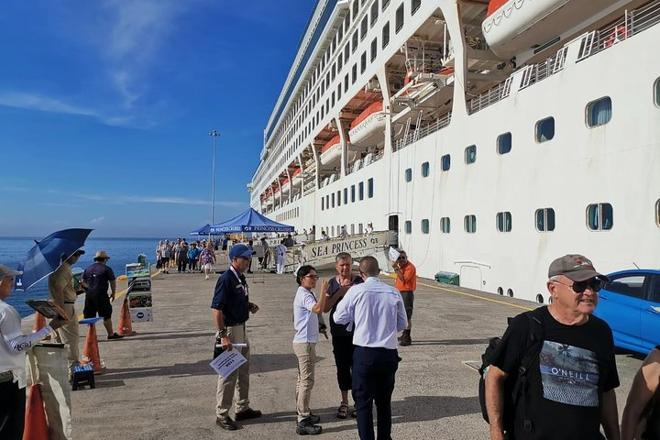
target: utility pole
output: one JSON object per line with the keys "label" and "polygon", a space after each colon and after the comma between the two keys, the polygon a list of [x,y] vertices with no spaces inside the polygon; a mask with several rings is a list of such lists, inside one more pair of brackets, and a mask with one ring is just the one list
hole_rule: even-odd
{"label": "utility pole", "polygon": [[[211,194],[211,226],[215,225],[215,188],[216,180],[215,176],[216,154],[216,139],[220,136],[220,132],[217,130],[211,130],[208,134],[212,139],[212,157]],[[209,241],[211,238],[211,230],[209,230]]]}

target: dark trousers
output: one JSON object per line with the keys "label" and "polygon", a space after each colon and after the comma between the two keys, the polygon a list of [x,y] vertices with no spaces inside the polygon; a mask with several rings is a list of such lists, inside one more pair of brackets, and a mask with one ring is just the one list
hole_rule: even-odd
{"label": "dark trousers", "polygon": [[185,272],[187,265],[188,261],[187,258],[185,258],[179,257],[178,262],[178,272]]}
{"label": "dark trousers", "polygon": [[0,439],[7,440],[21,440],[23,436],[26,401],[26,397],[25,388],[19,389],[16,382],[5,382],[0,384]]}
{"label": "dark trousers", "polygon": [[194,271],[197,269],[197,260],[195,259],[190,259],[192,260],[188,260],[189,268],[189,270]]}
{"label": "dark trousers", "polygon": [[337,336],[333,335],[332,338],[333,352],[335,360],[337,372],[337,379],[340,391],[347,391],[352,389],[352,376],[351,372],[353,361],[354,346],[352,342],[352,335],[346,336]]}
{"label": "dark trousers", "polygon": [[377,440],[390,440],[391,428],[391,397],[395,383],[395,376],[399,360],[397,350],[381,348],[371,348],[355,346],[353,360],[353,373],[352,390],[356,405],[359,436],[361,440],[374,440],[373,417],[373,405],[375,401],[377,413]]}

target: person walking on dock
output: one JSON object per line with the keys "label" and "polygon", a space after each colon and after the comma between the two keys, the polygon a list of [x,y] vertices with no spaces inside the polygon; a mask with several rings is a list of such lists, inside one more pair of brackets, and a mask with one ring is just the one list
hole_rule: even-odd
{"label": "person walking on dock", "polygon": [[[317,424],[320,420],[319,416],[313,414],[310,409],[311,392],[314,384],[314,374],[316,359],[315,347],[319,337],[319,316],[323,313],[327,299],[326,295],[322,294],[319,302],[312,291],[316,286],[318,276],[315,268],[309,265],[304,265],[297,271],[296,280],[299,286],[293,301],[293,309],[295,334],[293,340],[293,349],[298,361],[298,374],[296,388],[296,398],[297,420],[296,432],[300,435],[312,435],[321,434],[322,428]],[[324,281],[322,290],[327,289]]]}
{"label": "person walking on dock", "polygon": [[337,418],[345,419],[349,416],[355,416],[355,410],[349,407],[348,394],[352,387],[352,371],[354,347],[352,327],[335,323],[333,316],[339,303],[352,286],[363,282],[361,277],[352,275],[352,258],[350,254],[343,252],[336,255],[336,275],[329,279],[322,293],[329,298],[323,312],[330,312],[330,326],[333,350],[337,372],[337,380],[341,395],[341,401],[336,414]]}
{"label": "person walking on dock", "polygon": [[361,259],[359,266],[364,283],[352,286],[337,307],[332,319],[338,324],[346,325],[352,323],[354,327],[353,344],[354,344],[352,388],[356,404],[359,436],[361,440],[371,440],[375,439],[373,425],[373,402],[376,406],[378,435],[378,439],[389,439],[391,432],[391,396],[394,388],[399,359],[397,349],[397,332],[407,328],[407,318],[401,295],[393,288],[378,279],[380,271],[377,260],[370,255]]}
{"label": "person walking on dock", "polygon": [[408,346],[412,344],[411,333],[411,319],[413,314],[414,298],[414,292],[416,289],[416,267],[407,259],[407,255],[405,251],[399,250],[399,256],[393,266],[396,276],[395,287],[401,294],[405,308],[408,322],[408,326],[403,332],[399,340],[400,346]]}
{"label": "person walking on dock", "polygon": [[286,255],[287,251],[287,247],[285,244],[285,240],[282,240],[280,244],[275,247],[276,261],[276,270],[277,274],[283,274],[285,269]]}
{"label": "person walking on dock", "polygon": [[215,253],[214,248],[211,242],[208,242],[206,246],[202,251],[199,258],[200,259],[201,267],[204,272],[206,281],[208,280],[212,269],[214,263],[215,265]]}
{"label": "person walking on dock", "polygon": [[184,238],[179,245],[177,255],[177,269],[178,273],[185,273],[188,263],[188,252],[189,248],[188,244]]}
{"label": "person walking on dock", "polygon": [[27,383],[26,372],[26,350],[66,322],[58,319],[52,320],[49,325],[34,333],[24,336],[21,331],[21,318],[17,311],[4,301],[10,296],[14,286],[15,277],[22,274],[0,264],[0,440],[22,440],[25,422],[26,396],[25,388]]}
{"label": "person walking on dock", "polygon": [[75,303],[77,298],[77,294],[73,284],[72,266],[78,261],[79,257],[85,253],[83,250],[79,250],[63,260],[59,268],[49,276],[48,283],[49,293],[50,299],[67,313],[68,322],[57,330],[57,336],[58,342],[65,344],[68,354],[69,367],[73,366],[79,362],[79,326],[75,308]]}
{"label": "person walking on dock", "polygon": [[[113,331],[111,316],[112,316],[112,309],[111,300],[114,301],[116,293],[116,278],[114,272],[106,264],[110,258],[105,250],[98,250],[94,258],[95,263],[86,268],[83,275],[83,284],[85,288],[85,303],[83,313],[85,318],[95,318],[97,315],[103,317],[103,323],[108,335],[108,340],[120,339],[124,337]],[[108,298],[108,286],[111,290],[111,294]]]}
{"label": "person walking on dock", "polygon": [[[566,255],[554,260],[549,266],[547,287],[552,299],[551,304],[516,316],[510,323],[490,361],[485,380],[485,401],[492,440],[501,440],[505,438],[537,438],[570,440],[603,438],[600,432],[601,424],[607,440],[619,440],[618,414],[615,390],[619,383],[612,332],[606,322],[592,315],[598,302],[598,292],[608,279],[596,271],[591,261],[582,255]],[[514,397],[506,396],[512,389],[518,389]]]}
{"label": "person walking on dock", "polygon": [[217,388],[216,424],[226,430],[235,430],[239,427],[229,415],[236,387],[239,394],[236,404],[236,421],[261,417],[261,411],[253,410],[249,405],[249,379],[250,345],[247,337],[246,322],[249,318],[249,313],[256,313],[259,309],[256,304],[249,302],[249,294],[247,282],[244,275],[252,257],[252,251],[245,245],[239,244],[232,247],[228,254],[232,264],[217,281],[211,306],[216,330],[216,343],[220,344],[224,350],[230,351],[234,343],[247,344],[242,350],[242,354],[248,361],[227,377],[219,377]]}

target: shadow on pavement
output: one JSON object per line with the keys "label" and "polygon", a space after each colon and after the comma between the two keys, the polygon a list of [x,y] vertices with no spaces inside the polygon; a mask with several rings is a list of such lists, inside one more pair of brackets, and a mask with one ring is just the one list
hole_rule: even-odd
{"label": "shadow on pavement", "polygon": [[[250,372],[251,374],[285,370],[292,369],[297,370],[298,363],[295,354],[291,353],[274,353],[272,354],[251,354],[250,361]],[[316,363],[321,362],[324,358],[320,356],[316,356]]]}
{"label": "shadow on pavement", "polygon": [[489,339],[479,338],[477,339],[455,339],[433,340],[423,340],[413,339],[412,345],[428,345],[449,346],[472,345],[483,345],[484,349],[488,344]]}

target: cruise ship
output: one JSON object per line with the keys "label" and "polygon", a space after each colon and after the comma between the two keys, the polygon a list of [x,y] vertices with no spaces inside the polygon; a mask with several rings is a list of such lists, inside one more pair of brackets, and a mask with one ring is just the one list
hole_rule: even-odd
{"label": "cruise ship", "polygon": [[421,276],[430,278],[440,271],[460,274],[460,286],[543,303],[549,300],[546,285],[548,264],[556,257],[573,252],[589,256],[601,273],[637,267],[660,268],[660,0],[319,0],[305,29],[293,63],[266,126],[259,164],[248,187],[252,207],[270,218],[313,232],[318,240],[323,230],[332,238],[344,229],[350,234],[362,234],[369,229],[396,231],[400,248],[405,249]]}

